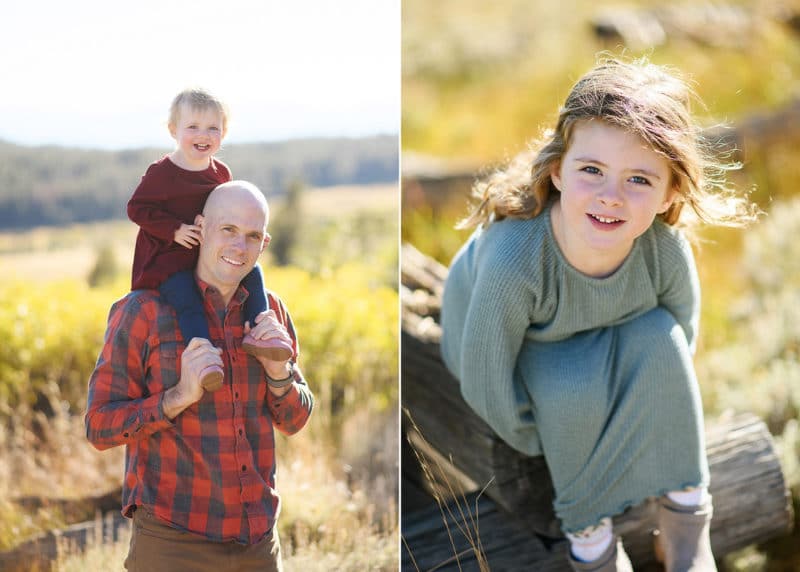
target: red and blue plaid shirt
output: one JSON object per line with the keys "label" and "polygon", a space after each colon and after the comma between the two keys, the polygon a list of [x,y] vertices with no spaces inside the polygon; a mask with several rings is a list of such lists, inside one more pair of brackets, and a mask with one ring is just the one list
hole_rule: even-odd
{"label": "red and blue plaid shirt", "polygon": [[[123,488],[123,514],[130,517],[135,507],[143,507],[173,526],[218,541],[258,542],[274,527],[281,501],[275,487],[276,462],[274,428],[290,436],[306,424],[313,406],[313,397],[298,367],[290,391],[278,398],[268,390],[264,370],[260,363],[241,349],[243,326],[242,306],[248,292],[241,286],[226,307],[219,291],[199,280],[213,345],[223,349],[225,382],[221,390],[205,395],[170,421],[161,408],[165,390],[176,385],[180,377],[180,357],[185,347],[174,312],[153,289],[132,292],[111,307],[104,345],[89,383],[88,406],[85,420],[88,440],[99,450],[126,445],[125,478]],[[268,302],[292,337],[297,358],[297,339],[289,314],[280,300],[269,292]]]}

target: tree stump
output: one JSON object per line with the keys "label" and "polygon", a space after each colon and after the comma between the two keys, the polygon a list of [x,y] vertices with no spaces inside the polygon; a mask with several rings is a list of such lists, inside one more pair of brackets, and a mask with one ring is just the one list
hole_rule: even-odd
{"label": "tree stump", "polygon": [[[553,486],[543,457],[528,457],[507,446],[463,401],[458,384],[442,363],[439,351],[440,328],[438,324],[441,294],[447,269],[406,244],[402,252],[402,398],[406,416],[404,426],[406,435],[421,454],[436,455],[444,473],[444,480],[467,487],[485,488],[485,494],[524,530],[548,547],[563,538],[552,508]],[[771,437],[764,423],[753,415],[745,414],[726,419],[707,429],[706,438],[711,477],[710,491],[714,499],[714,515],[711,528],[712,546],[716,557],[787,532],[793,519],[790,495]],[[651,499],[615,518],[615,529],[625,537],[625,546],[634,564],[643,567],[655,561],[652,546],[652,532],[656,527],[655,501]],[[566,566],[566,561],[561,554],[555,558]],[[448,484],[433,483],[442,488]]]}

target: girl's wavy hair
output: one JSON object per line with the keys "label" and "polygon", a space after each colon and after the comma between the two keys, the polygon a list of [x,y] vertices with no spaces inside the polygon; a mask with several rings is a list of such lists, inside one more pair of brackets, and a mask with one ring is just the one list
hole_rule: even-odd
{"label": "girl's wavy hair", "polygon": [[222,124],[222,130],[223,138],[227,131],[229,115],[228,107],[217,96],[202,88],[195,87],[185,89],[175,96],[170,106],[168,120],[168,124],[171,128],[177,125],[181,107],[184,104],[188,105],[191,110],[198,110],[213,109],[219,113]]}
{"label": "girl's wavy hair", "polygon": [[713,151],[713,143],[704,139],[690,112],[690,101],[699,99],[686,82],[673,70],[650,63],[644,59],[627,62],[614,58],[603,58],[574,85],[560,111],[555,129],[545,133],[541,140],[516,156],[503,168],[474,183],[472,194],[477,203],[470,215],[458,224],[458,228],[469,228],[508,218],[533,218],[541,212],[556,189],[551,180],[551,169],[559,163],[567,151],[576,125],[587,120],[600,120],[638,135],[654,150],[669,160],[673,186],[679,194],[667,211],[657,216],[670,225],[678,224],[684,206],[688,204],[696,217],[685,217],[680,226],[688,226],[697,221],[728,226],[743,226],[757,217],[758,209],[725,185],[725,172],[740,165],[719,161]]}

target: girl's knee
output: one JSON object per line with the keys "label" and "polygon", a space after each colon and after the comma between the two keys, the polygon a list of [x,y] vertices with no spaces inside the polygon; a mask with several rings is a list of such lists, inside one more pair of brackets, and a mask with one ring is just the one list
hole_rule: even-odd
{"label": "girl's knee", "polygon": [[658,306],[627,323],[633,328],[644,335],[658,333],[668,333],[675,327],[679,327],[677,320],[668,310],[660,306]]}
{"label": "girl's knee", "polygon": [[657,307],[644,314],[620,326],[624,339],[649,352],[658,352],[677,353],[683,355],[688,352],[688,343],[684,330],[670,312],[662,307]]}

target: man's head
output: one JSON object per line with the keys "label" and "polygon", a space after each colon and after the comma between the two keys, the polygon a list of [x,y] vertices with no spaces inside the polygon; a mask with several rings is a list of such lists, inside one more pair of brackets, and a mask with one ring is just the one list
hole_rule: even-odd
{"label": "man's head", "polygon": [[230,299],[241,281],[253,268],[265,246],[266,232],[269,216],[269,208],[266,200],[260,190],[254,185],[245,181],[231,181],[216,187],[208,197],[202,215],[198,215],[195,222],[201,226],[202,243],[200,247],[196,271],[199,278],[220,290],[226,301]]}

